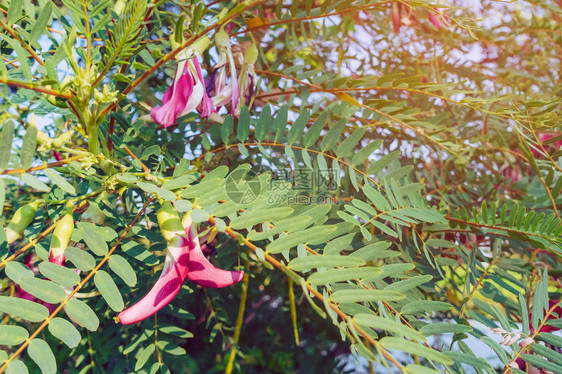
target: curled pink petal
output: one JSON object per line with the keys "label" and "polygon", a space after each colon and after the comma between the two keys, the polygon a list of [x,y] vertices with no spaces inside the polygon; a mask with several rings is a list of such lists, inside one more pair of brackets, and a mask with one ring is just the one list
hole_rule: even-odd
{"label": "curled pink petal", "polygon": [[194,59],[194,65],[196,70],[198,82],[203,88],[202,93],[202,98],[198,108],[197,108],[202,118],[205,118],[216,112],[213,102],[207,93],[205,87],[204,83],[205,81],[203,77],[200,65],[197,59]]}
{"label": "curled pink petal", "polygon": [[163,105],[159,107],[153,107],[151,110],[151,115],[154,121],[166,127],[172,126],[176,121],[176,120],[185,109],[194,90],[195,83],[196,83],[189,69],[187,61],[181,61],[177,68],[174,81],[171,86],[166,92],[162,100]]}
{"label": "curled pink petal", "polygon": [[438,13],[440,14],[430,13],[429,15],[429,19],[432,24],[438,28],[441,29],[445,28],[445,24],[440,16],[441,14],[444,18],[448,18],[446,14],[443,14],[441,9],[437,9]]}
{"label": "curled pink petal", "polygon": [[187,217],[184,221],[184,225],[188,239],[189,247],[189,271],[186,277],[201,286],[209,288],[221,288],[230,286],[242,280],[244,275],[244,271],[228,271],[217,268],[209,262],[203,254],[195,228],[191,223],[191,218]]}
{"label": "curled pink petal", "polygon": [[161,275],[156,283],[145,297],[132,306],[119,313],[117,317],[118,321],[124,324],[133,324],[151,316],[158,311],[167,305],[179,292],[188,272],[188,252],[189,246],[187,240],[183,237],[178,235],[173,239],[173,243],[168,244],[166,259]]}

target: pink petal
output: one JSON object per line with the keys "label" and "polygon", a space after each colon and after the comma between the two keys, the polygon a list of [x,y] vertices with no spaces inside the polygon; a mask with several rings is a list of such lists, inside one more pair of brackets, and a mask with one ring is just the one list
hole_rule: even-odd
{"label": "pink petal", "polygon": [[232,87],[231,110],[233,116],[236,111],[236,107],[239,101],[239,86],[238,81],[236,75],[236,69],[231,50],[228,50],[228,55],[231,75],[231,79],[230,86]]}
{"label": "pink petal", "polygon": [[65,262],[65,257],[64,253],[62,254],[58,254],[58,255],[53,252],[52,251],[49,255],[49,262],[62,266],[64,266]]}
{"label": "pink petal", "polygon": [[216,111],[212,101],[209,97],[205,89],[203,84],[204,80],[199,63],[197,59],[195,59],[194,62],[197,74],[197,78],[203,87],[203,93],[201,102],[198,109],[202,118],[206,118],[207,117]]}
{"label": "pink petal", "polygon": [[196,67],[199,65],[198,60],[195,58],[188,62],[190,74],[194,80],[194,84],[192,92],[187,101],[185,105],[178,114],[177,117],[181,117],[195,110],[199,105],[202,101],[205,90],[204,80],[199,78]]}
{"label": "pink petal", "polygon": [[178,235],[174,239],[175,243],[168,245],[165,264],[160,277],[156,283],[145,297],[135,304],[118,314],[117,319],[123,324],[133,324],[151,316],[158,311],[167,305],[179,292],[188,272],[188,241],[183,237]]}
{"label": "pink petal", "polygon": [[183,220],[186,227],[186,232],[188,239],[189,247],[189,271],[187,275],[188,278],[201,286],[209,288],[221,288],[230,286],[242,280],[244,275],[244,271],[228,271],[217,268],[208,261],[203,254],[195,228],[191,224],[191,219]]}
{"label": "pink petal", "polygon": [[177,65],[178,66],[173,84],[165,93],[162,101],[163,105],[159,107],[153,107],[151,110],[151,115],[154,121],[166,127],[172,126],[185,108],[191,95],[193,93],[195,81],[190,72],[187,63],[183,62]]}
{"label": "pink petal", "polygon": [[446,24],[445,24],[440,16],[441,14],[444,18],[448,18],[446,14],[443,14],[441,9],[437,9],[437,10],[439,13],[439,15],[434,13],[430,13],[429,15],[429,19],[432,24],[438,28],[441,29],[445,28]]}

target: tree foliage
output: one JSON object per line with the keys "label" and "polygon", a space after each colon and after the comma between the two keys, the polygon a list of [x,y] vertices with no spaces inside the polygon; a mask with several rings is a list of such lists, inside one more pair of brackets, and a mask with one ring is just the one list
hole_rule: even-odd
{"label": "tree foliage", "polygon": [[[458,2],[341,0],[337,1],[176,1],[7,0],[0,4],[0,171],[0,201],[4,230],[0,230],[0,373],[235,372],[346,372],[346,364],[362,356],[372,372],[438,373],[562,371],[561,306],[562,221],[560,217],[562,182],[560,111],[561,2],[552,0]],[[171,303],[139,323],[123,326],[115,316],[144,296],[164,266],[169,240],[157,212],[171,203],[180,216],[190,217],[209,258],[223,269],[244,270],[243,282],[219,290],[185,282]],[[187,92],[169,124],[158,120],[154,112],[180,100],[175,92]],[[205,97],[221,93],[233,100],[210,101],[214,114],[204,110]],[[192,109],[186,100],[201,95]]]}

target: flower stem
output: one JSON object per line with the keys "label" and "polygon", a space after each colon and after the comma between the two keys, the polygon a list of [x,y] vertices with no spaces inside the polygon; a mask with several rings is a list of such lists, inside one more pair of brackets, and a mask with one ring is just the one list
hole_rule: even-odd
{"label": "flower stem", "polygon": [[245,309],[245,305],[247,297],[248,290],[249,276],[247,272],[243,276],[242,291],[239,308],[236,322],[232,348],[230,353],[228,362],[225,370],[225,374],[231,374],[233,369],[234,360],[236,355],[236,348],[239,340],[241,328],[243,321],[243,317]]}

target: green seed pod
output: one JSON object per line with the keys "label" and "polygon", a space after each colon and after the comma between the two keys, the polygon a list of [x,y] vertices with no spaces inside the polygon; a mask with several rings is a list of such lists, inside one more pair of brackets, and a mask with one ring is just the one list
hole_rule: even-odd
{"label": "green seed pod", "polygon": [[60,265],[64,264],[65,257],[64,256],[64,252],[68,245],[71,236],[74,229],[74,222],[72,213],[67,213],[57,222],[50,244],[50,248],[49,261]]}
{"label": "green seed pod", "polygon": [[35,215],[38,205],[37,203],[30,203],[23,206],[16,211],[12,219],[9,224],[5,229],[7,241],[9,244],[15,241],[20,238],[24,231],[34,219]]}
{"label": "green seed pod", "polygon": [[157,213],[157,220],[163,236],[167,242],[171,242],[173,238],[179,235],[181,236],[185,236],[185,232],[177,212],[170,202],[168,201],[162,203],[161,207]]}

